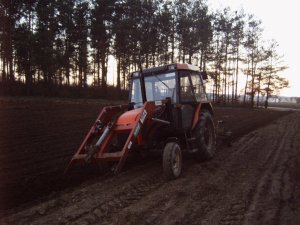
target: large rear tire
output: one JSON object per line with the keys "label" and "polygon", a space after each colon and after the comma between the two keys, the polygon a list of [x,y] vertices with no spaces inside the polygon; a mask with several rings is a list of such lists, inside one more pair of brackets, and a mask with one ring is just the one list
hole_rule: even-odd
{"label": "large rear tire", "polygon": [[216,150],[216,137],[215,128],[212,116],[210,112],[205,110],[205,111],[201,112],[200,116],[199,121],[194,131],[194,134],[196,146],[197,151],[195,152],[195,156],[198,161],[208,160],[213,158],[215,154]]}
{"label": "large rear tire", "polygon": [[165,146],[163,153],[163,167],[164,175],[167,180],[175,179],[179,177],[181,173],[182,169],[182,153],[179,145],[175,142],[168,142]]}

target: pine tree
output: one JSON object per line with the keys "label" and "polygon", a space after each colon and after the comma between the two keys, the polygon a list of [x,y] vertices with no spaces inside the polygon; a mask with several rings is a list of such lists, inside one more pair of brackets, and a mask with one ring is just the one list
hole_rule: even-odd
{"label": "pine tree", "polygon": [[107,84],[107,66],[108,57],[110,53],[110,47],[112,36],[111,28],[112,24],[112,15],[114,11],[113,7],[115,1],[103,0],[94,0],[93,3],[94,7],[91,11],[91,46],[94,50],[94,59],[97,69],[97,85],[100,86],[100,67],[101,69],[101,84],[104,89]]}
{"label": "pine tree", "polygon": [[280,90],[286,87],[288,87],[289,83],[288,80],[278,75],[281,72],[287,69],[288,67],[284,65],[282,59],[283,57],[278,54],[277,51],[278,44],[276,41],[272,40],[267,48],[267,55],[266,60],[267,64],[264,68],[265,72],[263,80],[264,80],[266,97],[265,102],[265,108],[269,107],[268,106],[268,102],[269,98],[273,93],[278,94]]}
{"label": "pine tree", "polygon": [[48,0],[40,0],[37,2],[36,11],[37,18],[36,27],[36,31],[35,35],[36,39],[36,45],[34,55],[35,59],[34,59],[37,64],[38,69],[42,72],[43,78],[46,85],[53,85],[53,79],[55,75],[57,68],[57,61],[56,56],[55,41],[57,36],[58,30],[58,22],[56,16],[56,10],[57,10],[55,2]]}
{"label": "pine tree", "polygon": [[21,19],[21,14],[20,14],[22,6],[22,0],[10,1],[12,0],[2,0],[0,6],[0,17],[1,21],[0,23],[1,27],[0,29],[1,37],[0,41],[1,49],[2,71],[2,81],[9,81],[13,82],[15,80],[14,67],[13,48],[14,44],[13,41],[15,32],[15,28],[17,21]]}
{"label": "pine tree", "polygon": [[[251,75],[250,90],[250,97],[251,103],[250,103],[252,107],[254,106],[255,86],[255,77],[257,73],[257,65],[260,59],[258,58],[260,57],[259,52],[260,41],[262,32],[261,23],[261,21],[257,20],[252,16],[254,15],[250,15],[248,20],[248,24],[246,34],[246,40],[244,44],[244,46],[247,52],[249,61],[250,69],[251,70],[248,70],[247,76]],[[245,92],[246,90],[248,88],[245,88]]]}
{"label": "pine tree", "polygon": [[75,36],[76,32],[75,29],[74,16],[75,4],[73,0],[67,0],[63,1],[58,1],[58,13],[59,11],[58,20],[60,25],[59,28],[59,35],[62,42],[62,55],[61,64],[63,71],[62,76],[63,74],[63,79],[68,87],[70,85],[70,81],[71,73],[77,72],[75,70],[74,72],[75,52]]}
{"label": "pine tree", "polygon": [[88,25],[89,21],[89,3],[86,1],[80,1],[76,3],[74,17],[75,28],[74,37],[75,46],[76,60],[76,64],[75,62],[78,72],[78,76],[79,77],[75,76],[75,80],[77,80],[79,86],[82,87],[87,87],[87,78],[89,70],[88,63],[88,58],[89,54],[88,49],[88,43],[89,29]]}

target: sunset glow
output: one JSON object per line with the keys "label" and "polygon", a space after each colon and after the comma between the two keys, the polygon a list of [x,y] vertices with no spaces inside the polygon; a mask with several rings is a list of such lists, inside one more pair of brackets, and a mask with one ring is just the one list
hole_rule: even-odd
{"label": "sunset glow", "polygon": [[300,47],[300,30],[298,30],[300,18],[299,10],[300,6],[300,2],[295,0],[278,1],[266,0],[262,1],[258,0],[209,0],[208,5],[215,10],[224,8],[225,7],[229,7],[234,10],[244,9],[245,13],[253,14],[262,21],[262,25],[264,29],[263,35],[266,40],[274,39],[279,43],[278,52],[284,56],[285,63],[289,68],[283,72],[282,76],[286,77],[289,81],[291,87],[281,90],[281,96],[300,96],[300,77],[299,73],[300,69],[299,57]]}

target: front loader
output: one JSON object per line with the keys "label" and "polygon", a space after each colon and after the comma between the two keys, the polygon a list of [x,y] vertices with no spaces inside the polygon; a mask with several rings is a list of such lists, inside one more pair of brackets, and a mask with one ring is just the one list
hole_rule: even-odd
{"label": "front loader", "polygon": [[132,73],[130,77],[130,84],[129,103],[126,105],[121,105],[104,107],[79,148],[72,158],[67,169],[75,164],[95,163],[104,164],[107,162],[112,162],[112,169],[116,174],[121,170],[126,160],[129,153],[133,151],[148,151],[155,148],[162,150],[163,162],[163,171],[167,179],[173,179],[180,176],[182,168],[182,152],[185,151],[194,155],[197,160],[211,159],[215,155],[216,145],[216,134],[213,119],[213,110],[211,104],[208,100],[203,83],[203,79],[206,79],[206,74],[200,72],[198,67],[187,64],[173,64],[169,65],[152,68],[137,72]]}

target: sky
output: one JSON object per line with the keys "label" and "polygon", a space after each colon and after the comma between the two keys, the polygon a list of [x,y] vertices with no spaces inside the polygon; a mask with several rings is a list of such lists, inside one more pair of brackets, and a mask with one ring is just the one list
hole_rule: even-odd
{"label": "sky", "polygon": [[[290,67],[279,75],[281,75],[289,80],[289,87],[282,90],[280,94],[281,96],[294,97],[300,97],[300,24],[300,0],[286,0],[282,1],[276,0],[206,0],[210,10],[214,11],[218,9],[220,10],[226,7],[230,7],[233,10],[237,10],[244,9],[245,14],[253,14],[258,19],[262,20],[263,34],[263,40],[269,41],[273,39],[278,42],[279,46],[277,49],[279,54],[283,55],[285,64]],[[111,83],[116,80],[115,70],[116,66],[116,63],[113,57],[110,57],[109,64],[109,72],[113,75],[109,77],[109,82]],[[245,84],[240,84],[242,88]]]}
{"label": "sky", "polygon": [[299,27],[300,19],[300,0],[286,0],[282,1],[276,0],[207,0],[208,6],[214,10],[229,7],[233,10],[238,10],[242,8],[246,14],[254,14],[256,18],[262,20],[262,27],[264,28],[263,39],[268,40],[274,39],[279,43],[278,52],[285,57],[284,58],[285,63],[289,68],[280,74],[289,80],[289,88],[283,89],[280,95],[292,97],[295,96],[300,97],[300,25]]}

